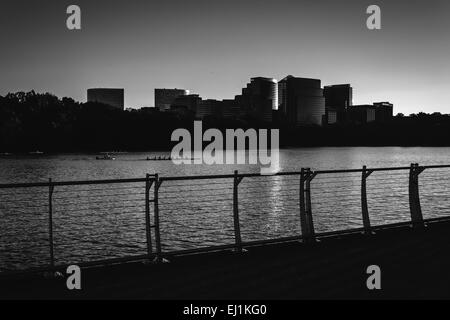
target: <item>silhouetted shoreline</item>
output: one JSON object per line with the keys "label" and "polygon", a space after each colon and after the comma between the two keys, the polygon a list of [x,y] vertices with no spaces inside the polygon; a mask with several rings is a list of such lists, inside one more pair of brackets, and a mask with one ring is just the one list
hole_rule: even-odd
{"label": "silhouetted shoreline", "polygon": [[[12,94],[0,98],[0,153],[25,154],[38,151],[46,154],[73,153],[92,153],[121,151],[130,152],[159,151],[169,151],[177,142],[171,142],[172,132],[179,128],[184,128],[192,132],[195,118],[191,116],[160,112],[153,108],[145,108],[125,111],[98,103],[79,103],[70,98],[59,98],[50,94],[37,94],[33,92]],[[405,147],[428,146],[450,146],[450,115],[418,113],[409,116],[397,115],[389,122],[374,122],[363,124],[341,124],[298,127],[291,125],[283,115],[274,109],[273,123],[265,123],[249,117],[229,119],[209,117],[203,120],[203,129],[214,128],[221,130],[243,128],[241,129],[275,128],[280,130],[280,148],[297,147],[401,146]]]}

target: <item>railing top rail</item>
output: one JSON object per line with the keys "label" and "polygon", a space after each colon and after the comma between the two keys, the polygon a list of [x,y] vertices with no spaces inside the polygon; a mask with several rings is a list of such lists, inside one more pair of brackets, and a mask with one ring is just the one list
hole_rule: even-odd
{"label": "railing top rail", "polygon": [[[314,171],[314,173],[319,174],[324,174],[343,173],[359,173],[363,171],[363,169],[344,169],[340,170],[320,170]],[[408,170],[411,168],[409,167],[394,167],[388,168],[390,167],[387,167],[383,168],[366,168],[366,171],[393,171]]]}
{"label": "railing top rail", "polygon": [[146,178],[131,178],[127,179],[116,179],[96,180],[74,181],[68,181],[54,182],[56,181],[49,182],[23,183],[0,184],[0,189],[11,188],[43,187],[56,186],[64,186],[87,185],[110,184],[136,183],[148,181]]}
{"label": "railing top rail", "polygon": [[[116,184],[133,183],[146,182],[148,178],[131,178],[127,179],[116,179],[96,180],[74,181],[49,182],[27,183],[20,183],[0,184],[0,189],[17,188],[43,187],[56,186],[96,185],[97,184]],[[224,174],[220,175],[203,175],[181,176],[175,176],[159,177],[160,181],[174,181],[197,180],[220,179],[233,179],[235,176],[234,174]],[[279,172],[272,175],[262,175],[258,173],[241,173],[237,175],[239,177],[262,177],[279,176],[300,175],[302,171],[291,171],[287,172]],[[348,169],[326,170],[320,170],[312,171],[316,174],[327,174],[350,173],[359,173],[363,171],[361,167],[360,169]],[[390,167],[366,168],[366,170],[375,172],[380,171],[391,171],[410,170],[409,165],[404,167]],[[431,165],[427,166],[418,166],[423,169],[429,169],[450,168],[450,165]],[[152,175],[148,179],[153,180],[155,179]]]}

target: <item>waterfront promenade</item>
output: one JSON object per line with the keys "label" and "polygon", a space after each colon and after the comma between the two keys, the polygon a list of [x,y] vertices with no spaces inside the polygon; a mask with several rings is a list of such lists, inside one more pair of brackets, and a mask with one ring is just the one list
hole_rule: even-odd
{"label": "waterfront promenade", "polygon": [[[357,299],[418,298],[450,298],[450,255],[450,219],[427,224],[425,229],[416,229],[406,226],[377,232],[373,235],[352,234],[324,239],[317,243],[305,244],[294,242],[249,248],[247,252],[239,254],[230,251],[169,258],[171,262],[167,264],[145,265],[140,262],[82,269],[82,291],[70,291],[66,289],[65,279],[47,279],[38,274],[22,275],[0,278],[0,298],[61,299],[92,299],[245,299]],[[369,291],[366,286],[366,267],[375,263],[381,267],[381,291]]]}

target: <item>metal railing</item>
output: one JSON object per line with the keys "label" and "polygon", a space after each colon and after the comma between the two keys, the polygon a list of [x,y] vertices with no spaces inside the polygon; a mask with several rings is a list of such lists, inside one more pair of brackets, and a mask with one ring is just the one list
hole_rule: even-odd
{"label": "metal railing", "polygon": [[[281,172],[271,176],[252,174],[209,175],[199,176],[161,177],[157,174],[143,178],[64,182],[49,181],[40,183],[0,184],[0,256],[0,260],[9,261],[0,270],[4,272],[37,268],[53,269],[72,263],[91,265],[144,259],[159,261],[168,256],[228,249],[242,252],[244,248],[261,244],[289,241],[313,242],[320,238],[350,233],[361,232],[369,235],[379,229],[410,225],[415,228],[425,227],[426,223],[448,218],[443,211],[450,208],[444,197],[450,191],[443,170],[450,169],[450,165],[422,166],[413,163],[408,167],[351,169],[343,170],[313,170],[305,168],[295,172]],[[445,188],[439,192],[431,188],[426,194],[427,202],[440,210],[424,220],[419,193],[419,176],[425,171],[438,173],[423,179],[423,184]],[[407,199],[408,216],[392,216],[392,212],[405,213],[405,209],[395,209],[392,203],[379,211],[390,214],[390,220],[378,213],[378,225],[370,211],[376,209],[396,193],[395,201]],[[12,253],[27,258],[34,252],[30,243],[39,244],[39,253],[31,268],[20,266],[16,257],[8,257]],[[78,248],[77,258],[67,256],[72,242],[82,243],[84,240],[93,246],[89,250]],[[118,254],[111,253],[105,243],[117,241]],[[48,256],[46,263],[41,262],[43,254]],[[58,254],[62,256],[63,263],[57,263]],[[341,228],[333,229],[334,225],[342,224]],[[48,249],[42,249],[47,243]],[[409,179],[403,183],[402,178]]]}

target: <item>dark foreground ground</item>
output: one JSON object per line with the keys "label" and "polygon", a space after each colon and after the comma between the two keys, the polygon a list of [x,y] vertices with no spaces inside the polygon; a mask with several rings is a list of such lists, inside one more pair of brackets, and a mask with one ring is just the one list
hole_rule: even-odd
{"label": "dark foreground ground", "polygon": [[[107,267],[82,269],[82,290],[77,292],[66,290],[65,279],[46,279],[41,274],[33,275],[0,277],[0,298],[5,299],[25,298],[30,299],[174,299],[382,299],[408,299],[450,298],[450,222],[431,223],[425,230],[414,230],[409,227],[380,231],[374,236],[352,235],[323,240],[318,243],[308,245],[293,243],[251,248],[246,253],[237,254],[232,251],[172,258],[170,264],[146,265],[139,263],[131,263]],[[374,264],[380,266],[382,290],[370,292],[366,286],[366,268]]]}

